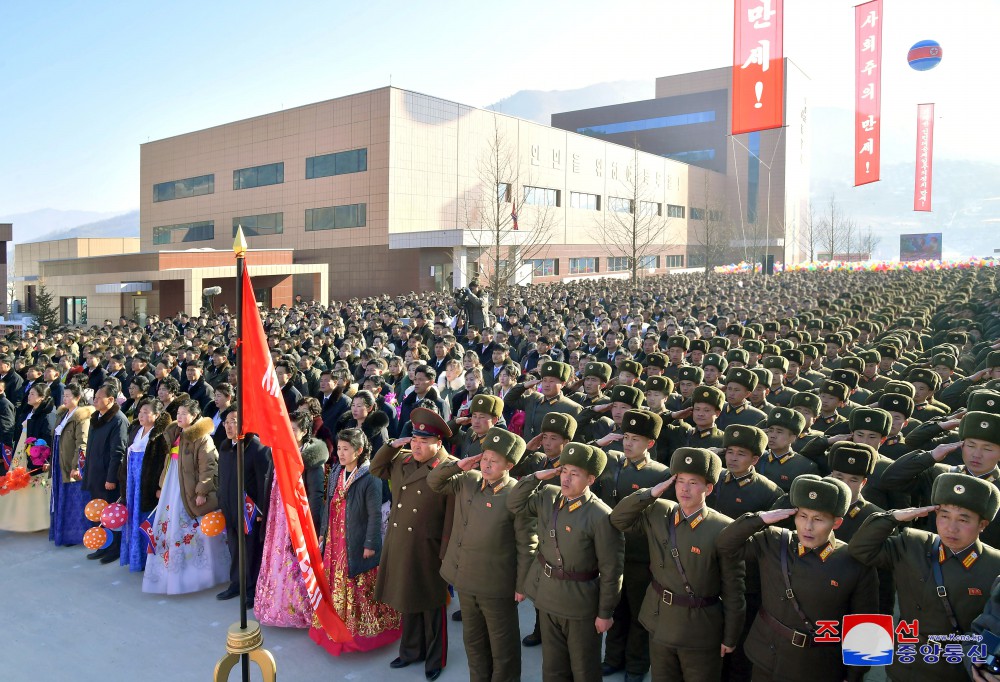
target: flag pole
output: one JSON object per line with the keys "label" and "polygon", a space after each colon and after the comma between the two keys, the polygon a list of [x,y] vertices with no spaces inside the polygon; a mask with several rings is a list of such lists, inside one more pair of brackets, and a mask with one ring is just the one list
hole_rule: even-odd
{"label": "flag pole", "polygon": [[238,659],[241,663],[242,682],[250,682],[250,663],[252,659],[260,668],[264,682],[273,682],[276,678],[276,666],[272,655],[262,647],[263,639],[259,623],[247,619],[247,574],[245,500],[245,464],[244,460],[245,444],[243,430],[243,360],[244,318],[243,311],[244,297],[245,257],[248,247],[241,226],[238,226],[233,248],[236,259],[236,277],[235,281],[237,320],[237,344],[236,349],[237,383],[236,389],[238,433],[236,447],[237,494],[240,512],[237,516],[239,583],[240,622],[229,627],[227,634],[227,653],[216,665],[214,677],[215,682],[227,680]]}

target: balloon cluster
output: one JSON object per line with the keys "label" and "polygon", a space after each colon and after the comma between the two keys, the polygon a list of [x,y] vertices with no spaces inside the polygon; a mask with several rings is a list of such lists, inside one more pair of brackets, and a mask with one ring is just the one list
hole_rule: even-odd
{"label": "balloon cluster", "polygon": [[[783,268],[783,272],[847,272],[932,271],[986,267],[997,267],[1000,262],[993,259],[972,257],[965,259],[898,261],[875,260],[846,262],[842,261],[818,261],[789,265]],[[722,274],[744,274],[752,271],[755,265],[745,262],[715,267],[714,272]],[[777,263],[774,271],[782,270]]]}
{"label": "balloon cluster", "polygon": [[113,540],[113,531],[122,530],[128,518],[128,511],[125,505],[118,503],[110,503],[101,499],[94,499],[87,503],[84,510],[85,517],[90,521],[101,524],[86,531],[83,540],[84,546],[92,550],[103,549],[109,547]]}

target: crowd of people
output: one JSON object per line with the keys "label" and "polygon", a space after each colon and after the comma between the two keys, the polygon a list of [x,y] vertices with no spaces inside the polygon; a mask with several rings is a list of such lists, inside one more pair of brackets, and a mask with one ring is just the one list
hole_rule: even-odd
{"label": "crowd of people", "polygon": [[[462,290],[292,305],[262,312],[275,372],[302,456],[304,485],[323,551],[323,577],[351,640],[333,639],[316,620],[290,540],[268,443],[246,435],[244,490],[236,484],[236,318],[227,310],[79,328],[42,329],[0,340],[0,531],[47,532],[55,546],[79,546],[93,523],[85,513],[92,500],[124,504],[128,521],[86,558],[143,573],[143,592],[180,595],[224,585],[219,600],[240,595],[236,529],[245,517],[249,605],[263,625],[305,629],[332,656],[398,644],[394,670],[422,662],[426,679],[437,679],[448,661],[447,605],[457,595],[470,680],[520,680],[522,647],[541,646],[544,680],[593,680],[620,674],[627,680],[855,680],[867,669],[843,664],[840,625],[847,614],[895,614],[909,639],[898,637],[891,680],[992,680],[988,652],[960,638],[990,628],[1000,610],[1000,523],[992,524],[1000,505],[1000,306],[996,267],[940,271],[808,272],[761,275],[683,275],[643,278],[640,287],[610,279],[500,289],[489,296],[474,282]],[[520,633],[518,615],[523,600],[534,605],[534,630]],[[226,532],[208,533],[208,517],[220,511]]]}

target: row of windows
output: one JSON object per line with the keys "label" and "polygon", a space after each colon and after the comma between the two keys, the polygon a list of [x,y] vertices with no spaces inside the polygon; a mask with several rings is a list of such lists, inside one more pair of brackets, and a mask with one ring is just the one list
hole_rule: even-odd
{"label": "row of windows", "polygon": [[305,214],[305,231],[315,231],[346,228],[363,227],[366,223],[366,203],[308,209]]}
{"label": "row of windows", "polygon": [[[607,271],[612,272],[631,271],[631,257],[609,257],[607,260]],[[660,256],[651,255],[639,257],[638,270],[650,269],[656,269],[660,267]],[[683,259],[683,257],[668,256],[668,267],[681,267],[678,265],[670,265],[671,259],[679,258]]]}
{"label": "row of windows", "polygon": [[153,244],[159,245],[197,241],[209,241],[214,239],[214,221],[201,221],[196,222],[155,227],[153,231]]}
{"label": "row of windows", "polygon": [[[561,206],[561,192],[557,190],[530,186],[525,186],[523,204],[528,205],[553,206],[557,207]],[[601,211],[601,195],[570,191],[570,208]],[[634,208],[634,201],[624,198],[608,196],[607,207],[609,211],[632,213]],[[663,216],[663,204],[658,202],[640,201],[640,215]],[[511,198],[511,183],[498,183],[497,194],[499,202],[509,203]],[[685,218],[685,206],[667,204],[667,216],[673,218]]]}
{"label": "row of windows", "polygon": [[[306,231],[313,231],[366,226],[366,204],[353,204],[349,205],[309,209],[305,211]],[[199,241],[210,241],[214,239],[214,220],[155,227],[153,231],[153,243],[157,245]],[[238,227],[242,227],[245,235],[249,237],[283,234],[283,212],[248,216],[240,216],[232,219],[232,232],[235,237]]]}
{"label": "row of windows", "polygon": [[250,216],[245,216],[233,218],[233,235],[235,238],[238,226],[242,226],[245,236],[250,237],[279,234],[283,234],[283,213],[273,213]]}
{"label": "row of windows", "polygon": [[714,110],[689,113],[605,124],[594,125],[578,128],[576,132],[587,135],[602,134],[613,134],[687,125],[702,123],[715,122],[716,114]]}
{"label": "row of windows", "polygon": [[[690,218],[693,220],[705,220],[705,209],[690,207]],[[722,214],[721,210],[710,210],[709,213],[710,219],[717,221],[722,219]]]}
{"label": "row of windows", "polygon": [[[367,171],[367,149],[363,148],[306,158],[306,178],[311,179]],[[201,176],[153,184],[153,201],[158,202],[200,196],[214,193],[214,173]],[[233,171],[233,190],[240,190],[284,183],[284,162],[277,162]]]}
{"label": "row of windows", "polygon": [[561,204],[560,198],[561,192],[558,190],[539,187],[525,186],[524,191],[524,204],[535,206],[548,206],[559,207]]}

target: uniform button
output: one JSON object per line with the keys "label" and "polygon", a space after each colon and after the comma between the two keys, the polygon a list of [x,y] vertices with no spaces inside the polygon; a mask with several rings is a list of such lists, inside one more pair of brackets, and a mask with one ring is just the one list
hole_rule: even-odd
{"label": "uniform button", "polygon": [[412,532],[412,527],[409,527],[407,528],[408,532]]}
{"label": "uniform button", "polygon": [[413,510],[413,513],[417,513],[417,509],[415,507]]}
{"label": "uniform button", "polygon": [[402,486],[401,490],[406,490],[407,488],[407,486],[403,485],[405,486]]}
{"label": "uniform button", "polygon": [[394,522],[393,525],[393,527],[397,527],[398,524]]}
{"label": "uniform button", "polygon": [[418,495],[422,493],[422,491],[418,489],[417,492]]}
{"label": "uniform button", "polygon": [[402,507],[401,503],[398,503],[397,506],[397,508],[401,508]]}

